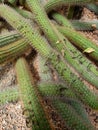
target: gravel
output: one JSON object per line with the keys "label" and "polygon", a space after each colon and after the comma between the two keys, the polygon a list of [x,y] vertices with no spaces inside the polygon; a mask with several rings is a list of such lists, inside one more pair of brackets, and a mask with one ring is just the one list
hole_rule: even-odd
{"label": "gravel", "polygon": [[22,114],[22,112],[21,103],[19,102],[15,103],[11,103],[3,105],[5,106],[0,106],[0,123],[1,121],[0,126],[0,130],[27,130],[25,119],[25,118]]}

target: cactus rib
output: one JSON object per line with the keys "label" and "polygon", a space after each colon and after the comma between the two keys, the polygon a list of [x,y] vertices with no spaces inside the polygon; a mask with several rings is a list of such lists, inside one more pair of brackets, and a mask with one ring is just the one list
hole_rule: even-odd
{"label": "cactus rib", "polygon": [[0,47],[2,47],[11,43],[12,42],[16,41],[17,40],[21,37],[20,36],[17,32],[13,31],[6,33],[0,35]]}

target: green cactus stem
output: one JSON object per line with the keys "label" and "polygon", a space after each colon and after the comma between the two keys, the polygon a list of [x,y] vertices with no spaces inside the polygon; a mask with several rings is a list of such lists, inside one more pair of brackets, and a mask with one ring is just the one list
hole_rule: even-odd
{"label": "green cactus stem", "polygon": [[58,82],[60,81],[54,81],[53,79],[53,75],[52,75],[50,70],[48,66],[46,64],[46,59],[43,58],[39,55],[38,55],[35,61],[36,63],[37,61],[37,69],[40,79],[37,85],[38,85],[38,87],[40,91],[43,96],[53,96],[51,97],[56,96],[63,96],[63,95],[67,97],[73,98],[77,98],[76,97],[72,90],[67,87],[68,86],[63,83]]}
{"label": "green cactus stem", "polygon": [[73,29],[74,29],[71,23],[67,18],[60,14],[55,11],[54,10],[51,14],[52,18],[57,22],[59,23],[57,24],[61,24],[59,25],[67,27]]}
{"label": "green cactus stem", "polygon": [[94,130],[94,127],[90,124],[87,123],[81,119],[81,118],[71,106],[64,102],[61,102],[61,100],[55,99],[53,99],[52,102],[53,105],[56,109],[59,114],[59,116],[60,114],[62,118],[65,122],[67,127],[72,130],[81,130],[79,129],[84,130]]}
{"label": "green cactus stem", "polygon": [[86,4],[86,8],[87,8],[92,11],[96,13],[97,15],[98,13],[98,5],[92,3],[87,5]]}
{"label": "green cactus stem", "polygon": [[4,90],[0,92],[0,105],[1,105],[11,102],[16,102],[19,98],[18,94],[18,90],[16,88],[12,88],[10,89]]}
{"label": "green cactus stem", "polygon": [[92,2],[98,2],[97,0],[49,0],[46,5],[45,7],[45,11],[46,9],[48,13],[49,12],[54,9],[63,5],[63,6],[66,5],[73,5],[76,4],[74,5],[79,4],[77,5],[81,4],[92,3],[90,2],[94,3]]}
{"label": "green cactus stem", "polygon": [[[63,33],[63,35],[67,37],[71,42],[83,51],[83,53],[86,53],[87,54],[92,58],[97,61],[98,61],[98,46],[90,40],[84,36],[85,35],[80,34],[74,30],[64,27],[58,27],[59,31]],[[88,48],[89,50],[89,48],[93,50],[94,51],[88,52],[90,51],[86,51]]]}
{"label": "green cactus stem", "polygon": [[30,46],[24,39],[20,39],[7,45],[1,48],[0,49],[0,64],[4,64],[9,61],[11,61],[25,53],[29,48],[30,50]]}
{"label": "green cactus stem", "polygon": [[74,29],[82,31],[89,31],[98,30],[98,20],[86,21],[77,20],[73,20],[71,21],[70,21],[72,25],[74,28]]}
{"label": "green cactus stem", "polygon": [[18,40],[18,39],[22,37],[15,31],[11,31],[11,32],[4,33],[0,35],[0,47],[2,47],[11,43]]}
{"label": "green cactus stem", "polygon": [[65,102],[72,106],[72,108],[74,108],[76,112],[77,112],[79,116],[81,116],[82,119],[86,122],[91,125],[91,122],[86,111],[84,106],[79,100],[70,98],[71,99],[67,98],[62,98],[63,100],[63,102]]}
{"label": "green cactus stem", "polygon": [[23,58],[21,58],[17,60],[15,68],[16,70],[17,78],[19,85],[19,91],[20,97],[23,102],[24,108],[24,114],[28,114],[26,116],[29,121],[30,121],[32,130],[51,130],[50,125],[49,126],[48,122],[45,112],[43,108],[42,101],[43,100],[39,94],[37,87],[34,85],[34,81],[31,81],[34,79],[31,79],[31,75],[29,70],[28,67],[26,60]]}

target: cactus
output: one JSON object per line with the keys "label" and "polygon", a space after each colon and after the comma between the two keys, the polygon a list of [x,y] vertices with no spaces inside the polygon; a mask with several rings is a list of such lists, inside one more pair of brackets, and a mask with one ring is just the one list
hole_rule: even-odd
{"label": "cactus", "polygon": [[[84,36],[75,31],[73,28],[65,27],[65,28],[63,27],[58,27],[59,31],[63,33],[63,35],[67,37],[70,41],[72,41],[74,44],[85,52],[85,51],[87,48],[91,48],[95,50],[94,51],[90,53],[89,52],[89,57],[90,55],[93,59],[98,60],[98,52],[97,45],[90,40],[88,39]],[[70,26],[72,25],[68,22],[66,22],[66,18],[64,23],[63,20],[64,22],[64,17],[63,19],[61,18],[60,17],[58,14],[53,14],[53,16],[57,21],[61,22],[62,20],[62,24],[65,26],[68,24],[68,27],[70,24]]]}
{"label": "cactus", "polygon": [[74,109],[77,113],[80,117],[81,116],[82,119],[87,123],[91,125],[91,122],[90,121],[87,113],[84,106],[83,105],[79,100],[70,98],[71,99],[65,98],[60,99],[64,102],[65,102],[72,106],[73,109],[74,107]]}
{"label": "cactus", "polygon": [[[50,59],[49,62],[50,60],[49,64],[50,62],[58,72],[63,78],[66,82],[71,89],[72,87],[72,89],[75,93],[84,103],[89,105],[91,107],[95,109],[98,109],[97,106],[98,108],[98,98],[96,94],[92,93],[86,85],[84,85],[81,78],[76,78],[78,77],[71,72],[70,71],[68,67],[65,67],[64,61],[63,63],[61,60],[61,58],[56,56],[57,55],[51,54],[51,57],[48,59]],[[52,59],[50,58],[52,57]]]}
{"label": "cactus", "polygon": [[[15,68],[16,69],[17,77],[19,85],[19,92],[24,108],[23,112],[26,116],[26,124],[29,121],[28,127],[35,130],[47,130],[54,129],[51,122],[49,119],[48,114],[44,106],[43,100],[40,94],[47,99],[49,98],[55,108],[61,117],[65,122],[68,129],[79,130],[93,130],[95,129],[92,125],[88,118],[86,113],[81,103],[76,100],[77,98],[86,105],[88,105],[94,109],[98,109],[98,98],[97,94],[92,92],[87,85],[83,84],[83,78],[89,81],[94,85],[98,87],[97,81],[98,75],[98,71],[96,66],[95,66],[86,58],[71,44],[59,31],[61,27],[53,25],[49,20],[44,10],[41,6],[39,1],[34,0],[34,1],[27,0],[28,4],[36,16],[35,19],[42,30],[47,37],[53,47],[53,48],[49,45],[47,41],[43,39],[38,30],[34,29],[31,22],[20,15],[13,9],[6,5],[0,4],[0,16],[6,20],[11,26],[19,32],[11,35],[6,35],[4,39],[3,35],[1,38],[0,58],[0,62],[2,63],[7,60],[14,59],[18,56],[22,55],[26,49],[30,48],[29,44],[42,56],[39,61],[40,61],[40,70],[38,70],[40,78],[39,82],[36,86],[25,59],[21,58],[17,60]],[[53,78],[49,70],[46,66],[46,64],[52,65],[52,66],[58,73],[63,79],[67,83],[64,86],[58,82],[57,83],[53,81]],[[69,24],[67,28],[73,31],[75,30],[66,19],[65,25]],[[78,69],[76,73],[72,68],[81,65]],[[25,16],[22,11],[19,13],[26,17],[27,17],[28,11]],[[1,93],[1,98],[8,93],[4,92],[3,95]],[[12,97],[10,95],[8,101],[12,101]],[[28,18],[33,19],[30,15]],[[81,75],[77,76],[77,72]],[[6,102],[4,100],[1,104]],[[36,7],[32,4],[33,2]],[[15,9],[19,12],[20,10]],[[9,0],[12,2],[14,0]],[[39,14],[37,13],[39,9]],[[23,0],[20,1],[23,3]],[[69,1],[73,2],[73,0],[68,1]],[[80,2],[79,0],[76,1]],[[16,35],[16,37],[13,36]],[[63,96],[63,98],[60,97]],[[86,48],[84,51],[85,52]]]}
{"label": "cactus", "polygon": [[[33,30],[32,26],[21,16],[19,14],[9,7],[5,5],[0,5],[0,14],[1,16],[3,11],[3,15],[2,17],[6,19],[14,28],[18,30],[25,39],[32,44],[32,45],[44,58],[45,56],[50,65],[51,64],[54,68],[59,74],[66,82],[69,87],[71,85],[74,90],[74,91],[78,92],[79,95],[82,94],[81,100],[82,100],[93,108],[96,109],[98,109],[98,97],[90,91],[88,87],[82,82],[80,78],[78,78],[75,74],[71,72],[70,68],[66,64],[64,61],[63,57],[60,56],[57,52],[53,50],[45,40],[43,40],[41,36],[37,31]],[[8,13],[5,12],[7,11]],[[32,31],[31,29],[32,27]],[[14,17],[15,16],[17,17]]]}
{"label": "cactus", "polygon": [[53,81],[53,76],[50,71],[49,67],[44,63],[46,63],[46,59],[45,59],[38,55],[36,59],[37,63],[37,69],[40,79],[38,83],[38,87],[40,91],[43,96],[53,96],[51,97],[56,96],[60,96],[65,95],[63,96],[69,97],[76,98],[76,97],[72,90],[70,90],[67,86],[66,84],[65,86],[63,82],[63,84],[59,82]]}
{"label": "cactus", "polygon": [[96,20],[86,22],[88,21],[73,20],[70,20],[72,21],[67,20],[67,18],[56,12],[52,12],[51,15],[53,19],[61,25],[72,29],[81,30],[85,31],[86,30],[94,30],[98,29],[98,21]]}
{"label": "cactus", "polygon": [[45,11],[46,9],[48,13],[52,10],[63,5],[68,5],[79,4],[92,3],[90,2],[94,3],[92,2],[98,2],[97,0],[49,0],[46,5],[45,7]]}
{"label": "cactus", "polygon": [[27,119],[31,120],[30,121],[32,130],[40,130],[38,129],[43,130],[43,129],[46,130],[50,130],[50,125],[48,123],[47,118],[45,112],[43,108],[41,96],[40,96],[38,91],[34,84],[34,81],[31,81],[31,76],[30,72],[28,68],[28,66],[25,59],[23,58],[21,58],[17,60],[15,68],[16,69],[18,84],[19,82],[19,91],[20,97],[23,102],[24,106],[24,113],[27,113]]}
{"label": "cactus", "polygon": [[97,15],[98,13],[98,5],[92,3],[87,5],[86,4],[86,8],[87,8],[92,11],[96,13]]}
{"label": "cactus", "polygon": [[10,89],[4,90],[0,92],[0,105],[2,105],[8,102],[14,102],[18,100],[19,96],[18,97],[18,92],[16,88],[12,88]]}
{"label": "cactus", "polygon": [[[59,109],[59,108],[56,103],[57,101],[52,101],[55,102],[55,103],[53,103],[53,106],[56,106],[57,110],[57,112],[58,110],[61,117],[63,113],[63,117],[67,124],[68,129],[69,128],[72,128],[74,123],[75,123],[74,129],[80,129],[80,127],[84,130],[84,129],[91,130],[89,129],[93,130],[94,129],[93,127],[88,120],[85,121],[86,117],[87,119],[86,115],[83,115],[82,115],[84,111],[85,114],[85,112],[80,105],[81,104],[79,104],[75,101],[73,102],[72,100],[72,102],[67,99],[69,101],[67,101],[70,105],[68,105],[65,101],[64,106],[66,106],[65,109]],[[30,88],[29,89],[30,85],[32,86],[31,78],[30,77],[28,78],[29,74],[30,75],[28,71],[27,70],[28,66],[26,64],[24,59],[22,58],[21,58],[17,61],[16,66],[16,68],[18,79],[19,77],[18,81],[21,86],[19,87],[20,91],[20,95],[22,99],[25,104],[24,105],[25,109],[24,107],[24,112],[22,113],[27,113],[29,112],[28,118],[26,119],[29,119],[29,122],[31,118],[34,118],[34,114],[33,116],[32,113],[35,114],[33,108],[33,111],[29,111],[31,110],[32,103],[27,103],[31,101],[32,101],[33,97],[34,95],[35,97],[34,89],[33,92],[33,96],[31,96],[31,99],[30,96],[32,91],[31,90],[32,87]],[[36,129],[37,125],[39,125],[37,124],[36,123],[36,119],[32,121],[36,124],[36,126],[32,129]],[[82,120],[81,117],[81,115],[84,117],[85,116],[85,119]],[[42,75],[44,75],[45,77],[44,71],[42,71]],[[71,104],[73,106],[74,106],[74,110],[71,106]],[[72,119],[71,116],[74,117],[75,120]],[[79,107],[75,109],[75,107],[78,105],[78,106]],[[61,104],[62,106],[62,102],[58,102]],[[36,106],[35,108],[33,103],[33,106],[36,110]],[[81,108],[80,110],[78,109],[80,106]],[[78,118],[78,124],[76,121]],[[46,69],[45,67],[45,70],[43,66],[43,68],[45,71]],[[44,129],[46,129],[45,126],[44,127],[43,125]],[[27,73],[25,72],[26,70],[27,72]],[[33,102],[35,101],[36,102],[34,99]],[[80,111],[81,109],[83,111]],[[68,117],[66,116],[69,115]],[[40,129],[42,128],[37,128]],[[27,80],[27,84],[26,82]],[[29,117],[30,115],[30,119]],[[43,62],[42,63],[43,65]],[[23,83],[24,82],[26,83]],[[41,118],[42,120],[42,117]],[[34,127],[34,124],[33,125]]]}
{"label": "cactus", "polygon": [[52,12],[51,14],[52,18],[62,26],[63,26],[73,29],[73,27],[68,19],[56,12]]}
{"label": "cactus", "polygon": [[20,38],[21,38],[19,34],[17,32],[13,31],[5,33],[4,33],[0,35],[0,47],[2,47],[11,43],[18,40]]}
{"label": "cactus", "polygon": [[[52,81],[52,76],[51,76],[51,73],[50,74],[49,67],[45,65],[45,62],[47,61],[40,56],[39,55],[37,56],[37,70],[40,77],[40,80],[38,84],[38,88],[39,88],[39,90],[41,90],[41,93],[43,93],[43,96],[46,96],[47,99],[47,96],[49,96],[53,98],[57,97],[57,96],[60,96],[58,94],[60,94],[60,93],[58,93],[58,91],[55,90],[59,90],[60,91],[60,87],[61,87],[61,89],[65,87],[61,87],[62,85],[56,85],[54,81]],[[81,123],[86,122],[86,125],[90,126],[92,130],[94,129],[87,116],[86,112],[81,104],[83,105],[75,100],[72,100],[72,102],[70,100],[67,100],[68,103],[69,103],[69,101],[70,101],[70,104],[72,105],[73,108],[69,107],[69,109],[71,108],[71,110],[73,109],[73,111],[76,111],[76,112],[72,112],[77,115],[74,115],[77,118],[77,117],[79,118],[79,120],[81,120]],[[71,96],[69,98],[68,95],[65,94],[64,96],[66,96],[67,97],[67,99],[71,98]],[[43,87],[43,90],[40,88]],[[67,127],[70,128],[70,125]],[[51,93],[51,92],[55,92],[55,93]],[[66,104],[68,107],[69,105]],[[69,92],[71,92],[70,89]],[[81,117],[78,117],[78,115]],[[82,122],[82,119],[83,119],[83,122]],[[74,97],[75,99],[76,97]],[[66,109],[68,108],[66,107]],[[72,123],[74,123],[74,121]],[[83,123],[82,125],[84,125]],[[52,88],[52,91],[51,91]],[[73,95],[72,98],[73,98]],[[47,81],[49,81],[47,82]],[[70,94],[71,95],[71,93]],[[76,107],[78,107],[76,108]],[[70,110],[69,110],[71,112]],[[80,111],[80,110],[82,110]],[[68,112],[66,111],[66,112]],[[81,118],[83,118],[81,119]],[[46,82],[46,83],[45,83]],[[54,83],[54,84],[53,83]],[[63,89],[64,90],[64,89]],[[65,93],[66,93],[66,92]],[[73,94],[74,95],[74,94]],[[74,108],[74,109],[73,109]],[[81,109],[80,108],[81,108]],[[75,109],[75,110],[74,110]],[[72,114],[72,113],[71,113]],[[84,115],[85,114],[85,115]],[[73,116],[73,115],[72,115]],[[76,124],[77,125],[77,124]],[[77,127],[77,126],[76,127]],[[75,129],[75,128],[74,129]]]}
{"label": "cactus", "polygon": [[25,18],[28,19],[32,19],[33,15],[32,13],[24,9],[22,9],[15,7],[14,9],[19,13]]}
{"label": "cactus", "polygon": [[[48,40],[48,42],[49,40],[51,44],[54,48],[55,46],[57,50],[60,51],[61,51],[61,50],[64,46],[64,41],[58,37],[58,34],[56,33],[54,28],[52,28],[52,26],[44,9],[41,5],[39,1],[40,0],[27,0],[27,3],[31,10],[34,14],[34,17],[36,21],[44,33]],[[59,44],[56,43],[59,42]]]}
{"label": "cactus", "polygon": [[[97,61],[98,61],[98,49],[97,45],[92,42],[92,41],[88,39],[84,36],[81,34],[80,34],[77,32],[71,29],[64,27],[58,27],[59,31],[63,33],[63,35],[67,37],[70,41],[74,43],[74,45],[75,45],[81,49],[82,49],[82,51],[87,53],[90,57]],[[91,53],[84,51],[87,49],[90,48],[94,50],[95,51],[89,52]]]}
{"label": "cactus", "polygon": [[[45,13],[44,9],[43,9],[38,1],[28,1],[30,0],[27,1],[28,5],[32,11],[34,14],[35,12],[35,19],[39,25],[40,27],[48,38],[48,40],[50,40],[52,46],[55,47],[62,55],[62,51],[64,51],[64,56],[63,56],[67,61],[69,63],[72,65],[74,65],[74,66],[77,71],[76,67],[77,68],[77,63],[75,67],[75,65],[74,61],[71,56],[71,52],[72,54],[71,50],[70,52],[71,46],[69,50],[69,48],[66,48],[66,44],[70,44],[58,31],[54,26],[50,25],[50,21],[48,19],[46,14]],[[79,70],[78,68],[78,70],[80,74],[82,72],[81,76],[84,72],[85,73],[83,76],[85,77],[83,78],[87,77],[85,78],[92,83],[94,85],[98,87],[97,79],[98,77],[96,76],[97,77],[92,79],[92,80],[94,79],[97,81],[91,81],[91,76],[89,74],[85,76],[85,74],[86,74],[85,71],[83,71],[83,68],[81,72]],[[57,19],[61,19],[61,17],[56,14],[57,15],[53,14],[56,15],[53,17],[57,17],[56,16],[60,18]],[[66,24],[69,22],[66,19],[65,23]],[[74,51],[76,51],[75,48]],[[70,54],[70,55],[68,54],[69,52]],[[66,55],[67,52],[67,57]],[[63,22],[63,19],[62,20]],[[67,23],[66,22],[67,21]]]}
{"label": "cactus", "polygon": [[8,3],[8,2],[13,5],[16,5],[17,1],[18,0],[0,0],[0,3]]}
{"label": "cactus", "polygon": [[78,116],[76,112],[71,106],[64,102],[61,102],[61,100],[55,99],[51,101],[53,102],[52,103],[53,105],[56,109],[59,115],[61,115],[62,119],[65,121],[66,125],[69,129],[76,130],[81,130],[79,129],[84,130],[94,130],[94,127],[90,124],[89,124],[82,120],[80,116],[79,115]]}
{"label": "cactus", "polygon": [[11,61],[19,56],[20,56],[26,52],[24,51],[27,51],[30,47],[28,43],[27,45],[27,43],[24,39],[20,39],[16,41],[11,43],[10,44],[5,46],[1,48],[0,49],[0,64],[3,64],[9,61]]}
{"label": "cactus", "polygon": [[[64,57],[69,63],[70,64],[81,74],[82,77],[82,74],[84,78],[95,86],[97,87],[98,83],[97,82],[98,80],[96,79],[98,74],[98,72],[96,68],[97,67],[93,67],[95,66],[90,62],[89,63],[89,59],[88,61],[86,57],[85,59],[80,52],[76,49],[68,42],[66,42],[66,46],[68,46],[67,49],[65,54],[67,55],[64,55]],[[64,19],[66,18],[61,19],[62,17],[62,16],[56,13],[57,14],[53,14],[53,17],[55,17],[57,21],[57,19],[58,19],[65,22],[65,24],[63,22],[63,25],[66,25],[68,24],[68,22],[66,23]],[[76,52],[76,56],[75,56],[77,60],[78,58],[80,59],[75,62],[75,58],[72,57],[74,57],[75,53],[73,52]],[[90,71],[88,71],[89,69],[88,68],[90,65]],[[78,69],[77,66],[80,66]],[[74,50],[72,51],[69,50],[72,49],[70,50]],[[70,52],[70,55],[68,53]],[[97,76],[94,76],[95,74]],[[82,62],[81,64],[79,63]],[[73,56],[71,56],[72,54]],[[90,75],[94,75],[92,76]],[[68,48],[69,48],[71,49],[69,49]],[[92,70],[92,73],[91,72]],[[94,78],[91,78],[92,77]]]}
{"label": "cactus", "polygon": [[[33,29],[31,24],[23,17],[20,15],[14,10],[8,6],[6,5],[1,4],[0,7],[0,15],[7,20],[7,22],[11,24],[11,26],[13,26],[25,39],[25,41],[27,41],[31,44],[33,44],[33,47],[37,49],[39,51],[45,56],[45,55],[48,56],[51,50],[51,48],[49,51],[49,48],[50,48],[48,44],[46,44],[46,43],[42,38],[40,34],[34,29]],[[16,17],[13,16],[17,15],[16,16]],[[7,9],[6,11],[4,10]],[[32,28],[32,30],[30,29]],[[39,42],[39,46],[38,44]],[[47,49],[48,51],[46,51]]]}
{"label": "cactus", "polygon": [[87,21],[73,20],[71,21],[70,21],[72,25],[76,30],[87,31],[98,30],[98,20]]}

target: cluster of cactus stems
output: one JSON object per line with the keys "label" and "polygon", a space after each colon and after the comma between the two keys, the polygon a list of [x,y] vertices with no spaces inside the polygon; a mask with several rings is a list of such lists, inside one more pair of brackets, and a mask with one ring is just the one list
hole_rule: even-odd
{"label": "cluster of cactus stems", "polygon": [[[3,3],[1,0],[0,9],[0,16],[13,27],[14,31],[8,32],[0,35],[0,65],[13,60],[17,58],[15,67],[17,79],[19,86],[19,93],[16,89],[14,90],[10,90],[0,93],[0,105],[5,103],[5,101],[11,102],[20,98],[23,103],[23,112],[26,116],[26,120],[27,126],[34,130],[54,130],[43,102],[45,97],[48,99],[61,117],[65,122],[67,128],[73,130],[96,130],[91,123],[82,104],[84,104],[94,109],[98,109],[98,97],[96,93],[92,92],[87,84],[82,81],[85,80],[96,87],[98,90],[98,68],[90,59],[85,56],[85,53],[95,61],[98,61],[98,46],[91,41],[87,38],[76,31],[77,30],[93,30],[97,29],[97,21],[85,22],[75,20],[70,21],[66,18],[60,14],[55,11],[59,6],[66,5],[77,5],[81,4],[85,5],[87,2],[87,7],[91,8],[88,3],[92,3],[93,6],[95,2],[98,2],[97,0],[50,0],[45,4],[41,4],[40,0],[26,0],[25,2],[22,0],[8,0]],[[31,74],[29,67],[24,57],[17,59],[21,56],[26,52],[32,47],[39,53],[38,60],[38,64],[37,69],[40,79],[37,84],[34,82],[34,78]],[[54,81],[53,76],[48,66],[51,65],[62,79],[65,80],[63,84],[58,81]],[[24,6],[29,10],[20,9],[17,7],[17,3]],[[43,32],[47,39],[46,41],[42,36],[39,30]],[[55,20],[55,22],[49,19],[48,14],[50,11],[51,18]],[[38,27],[33,28],[34,21]],[[82,50],[81,53],[75,46]],[[93,50],[90,52],[86,51],[89,49]],[[96,8],[95,12],[96,14]]]}

